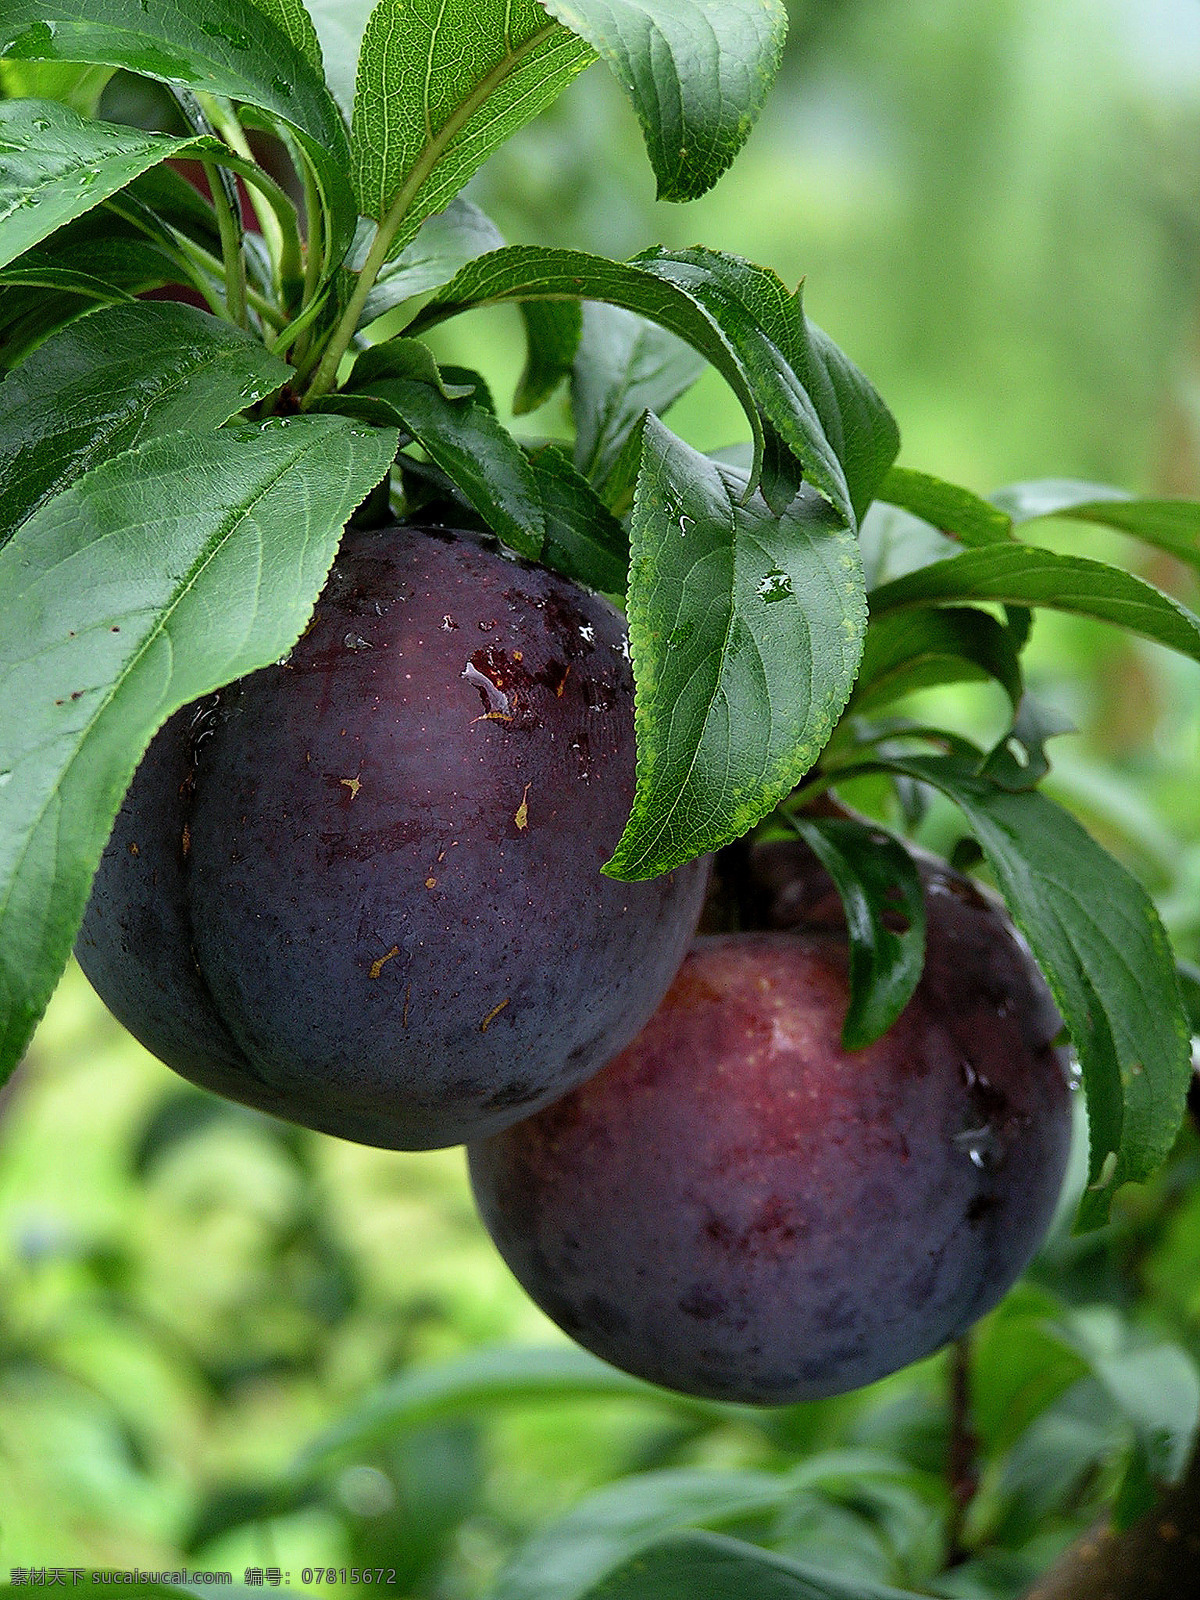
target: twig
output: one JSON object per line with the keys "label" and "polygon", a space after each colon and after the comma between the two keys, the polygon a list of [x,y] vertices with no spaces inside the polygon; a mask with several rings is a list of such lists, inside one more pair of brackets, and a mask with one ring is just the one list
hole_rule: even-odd
{"label": "twig", "polygon": [[979,1487],[978,1438],[973,1425],[970,1384],[971,1349],[969,1335],[964,1335],[952,1345],[949,1378],[949,1432],[946,1467],[952,1507],[946,1538],[946,1569],[951,1569],[962,1564],[971,1555],[964,1542],[965,1523],[969,1508]]}

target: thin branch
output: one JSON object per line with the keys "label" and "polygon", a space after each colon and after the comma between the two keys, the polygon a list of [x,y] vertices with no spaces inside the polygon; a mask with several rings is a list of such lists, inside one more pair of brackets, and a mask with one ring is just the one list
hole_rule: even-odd
{"label": "thin branch", "polygon": [[949,1375],[949,1430],[946,1469],[952,1504],[946,1539],[946,1568],[951,1569],[961,1564],[971,1555],[964,1541],[967,1513],[979,1487],[978,1438],[973,1425],[970,1377],[971,1350],[969,1336],[963,1336],[952,1345]]}

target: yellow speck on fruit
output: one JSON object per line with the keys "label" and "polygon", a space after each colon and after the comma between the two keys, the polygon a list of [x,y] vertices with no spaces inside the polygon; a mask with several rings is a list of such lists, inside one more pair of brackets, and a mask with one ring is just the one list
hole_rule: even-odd
{"label": "yellow speck on fruit", "polygon": [[348,788],[350,792],[350,798],[352,802],[355,799],[361,787],[361,782],[357,776],[349,778],[342,778],[339,780],[340,784]]}
{"label": "yellow speck on fruit", "polygon": [[436,887],[437,883],[436,877],[430,876],[425,881],[425,887],[428,889],[432,889]]}
{"label": "yellow speck on fruit", "polygon": [[479,1031],[484,1034],[495,1017],[510,1003],[510,997],[507,997],[491,1010],[482,1020],[479,1026]]}
{"label": "yellow speck on fruit", "polygon": [[520,830],[526,829],[528,825],[528,815],[527,796],[531,785],[527,783],[524,789],[522,799],[514,817],[516,827]]}
{"label": "yellow speck on fruit", "polygon": [[394,945],[387,953],[373,962],[370,968],[369,976],[373,980],[378,979],[384,966],[399,953],[399,946]]}

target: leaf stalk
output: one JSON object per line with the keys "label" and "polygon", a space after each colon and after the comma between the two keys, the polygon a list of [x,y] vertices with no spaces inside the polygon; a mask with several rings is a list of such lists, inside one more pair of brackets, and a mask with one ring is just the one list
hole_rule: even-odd
{"label": "leaf stalk", "polygon": [[391,247],[419,191],[462,128],[525,56],[529,54],[560,25],[552,23],[528,36],[478,81],[471,93],[464,98],[420,154],[381,221],[353,293],[325,349],[303,402],[306,408],[333,387],[341,361],[352,340],[368,296],[390,254]]}

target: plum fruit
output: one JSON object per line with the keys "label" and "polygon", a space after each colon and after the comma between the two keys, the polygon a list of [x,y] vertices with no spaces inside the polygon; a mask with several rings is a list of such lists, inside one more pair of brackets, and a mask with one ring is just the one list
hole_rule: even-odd
{"label": "plum fruit", "polygon": [[105,851],[76,949],[83,968],[112,1011],[151,1051],[192,1081],[297,1123],[361,1142],[403,1149],[449,1145],[496,1130],[572,1088],[618,1052],[654,1011],[682,960],[703,902],[709,865],[702,860],[651,882],[621,883],[600,874],[627,818],[634,785],[633,683],[622,616],[605,600],[468,532],[406,526],[348,533],[308,630],[287,658],[174,715],[155,738],[138,769]]}
{"label": "plum fruit", "polygon": [[614,1364],[663,1386],[718,1399],[773,1405],[824,1396],[866,1384],[939,1348],[997,1303],[1025,1267],[1048,1228],[1064,1176],[1070,1136],[1069,1077],[1056,1009],[1031,958],[1001,911],[959,874],[922,865],[928,915],[927,960],[916,994],[889,1033],[859,1053],[839,1047],[848,991],[846,929],[810,873],[807,893],[778,911],[813,910],[817,925],[698,938],[657,1013],[624,1052],[588,1082],[531,1118],[469,1147],[472,1182],[483,1218],[505,1260],[534,1300],[573,1338]]}

